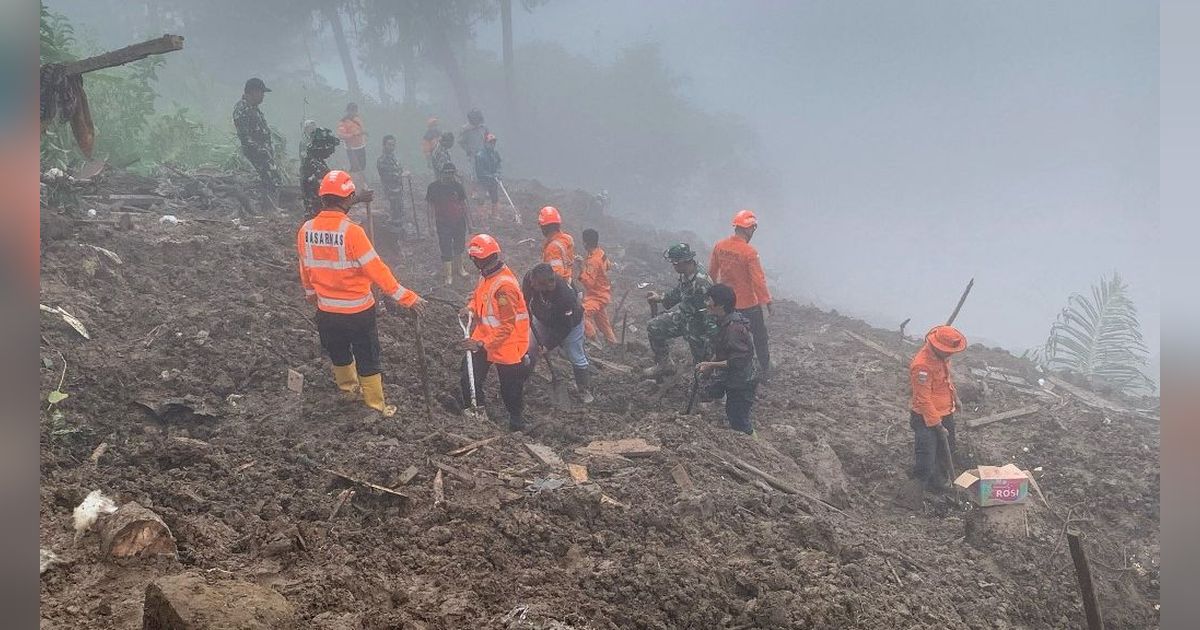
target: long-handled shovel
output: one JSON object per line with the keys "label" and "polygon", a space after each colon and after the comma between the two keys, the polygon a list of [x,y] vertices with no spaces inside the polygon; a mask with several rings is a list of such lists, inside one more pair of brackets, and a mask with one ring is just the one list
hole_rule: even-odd
{"label": "long-handled shovel", "polygon": [[[466,354],[466,364],[469,388],[470,393],[469,396],[470,407],[466,410],[469,415],[478,417],[479,413],[476,390],[475,376],[473,366],[473,352],[467,349]],[[464,339],[470,338],[470,329],[472,321],[472,315],[468,313],[465,320],[461,314],[457,319],[464,334]]]}
{"label": "long-handled shovel", "polygon": [[420,229],[418,219],[417,207],[415,203],[415,198],[413,188],[411,173],[406,175],[407,184],[410,200],[410,205],[412,206],[414,226],[414,231],[416,238],[420,239]]}
{"label": "long-handled shovel", "polygon": [[415,333],[414,337],[418,358],[427,418],[428,422],[432,425],[433,421],[431,390],[425,352],[424,352],[422,328],[420,315],[415,315],[413,318]]}
{"label": "long-handled shovel", "polygon": [[[554,366],[549,352],[544,353],[539,353],[544,360],[551,377],[551,401],[552,405],[558,408],[568,408],[570,405],[570,398],[565,381],[560,378],[558,373]],[[536,328],[531,326],[537,345],[541,348],[542,344]]]}
{"label": "long-handled shovel", "polygon": [[521,224],[521,217],[502,181],[499,177],[495,177],[495,179],[513,211],[514,217],[515,224]]}

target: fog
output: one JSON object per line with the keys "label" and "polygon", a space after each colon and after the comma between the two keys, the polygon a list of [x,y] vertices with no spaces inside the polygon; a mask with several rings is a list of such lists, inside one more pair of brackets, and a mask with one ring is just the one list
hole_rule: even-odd
{"label": "fog", "polygon": [[[602,3],[562,0],[521,16],[516,37],[552,40],[599,58],[637,41],[659,41],[672,67],[690,77],[685,92],[705,107],[736,112],[754,127],[782,184],[777,206],[757,208],[762,226],[755,239],[767,264],[779,271],[780,292],[860,315],[891,328],[910,316],[916,328],[944,321],[969,277],[977,283],[958,322],[969,335],[1018,351],[1044,342],[1049,326],[1071,292],[1087,292],[1100,275],[1119,271],[1129,283],[1154,357],[1158,355],[1158,12],[1155,3],[760,2]],[[713,239],[725,233],[724,224],[693,227]]]}
{"label": "fog", "polygon": [[[728,232],[728,217],[743,205],[758,212],[761,226],[755,238],[779,295],[853,314],[892,330],[909,317],[911,334],[945,319],[968,278],[977,282],[958,323],[971,339],[1019,351],[1040,345],[1071,292],[1086,292],[1103,275],[1120,272],[1139,308],[1156,378],[1159,334],[1158,181],[1158,11],[1154,3],[766,2],[664,2],[553,0],[525,11],[518,1],[513,22],[522,117],[513,116],[500,102],[500,29],[491,15],[470,24],[474,42],[460,45],[462,68],[500,141],[508,173],[556,185],[611,189],[615,213],[651,222],[659,215],[712,241]],[[309,17],[248,35],[237,4],[216,0],[202,30],[186,9],[163,16],[144,3],[51,1],[46,4],[76,20],[86,39],[111,48],[168,30],[188,36],[187,46],[160,69],[160,100],[186,105],[224,133],[242,81],[254,73],[281,85],[263,109],[294,143],[301,114],[335,120],[346,98],[317,99],[302,105],[297,83],[343,89],[347,83],[328,30]],[[462,110],[445,79],[433,68],[424,68],[412,95],[398,78],[375,87],[359,57],[360,79],[381,108],[404,98],[391,123],[413,138],[429,113],[461,125]],[[667,106],[626,80],[646,58],[627,51],[643,44],[654,44],[680,95],[699,111],[684,121],[656,115]],[[581,96],[590,86],[553,73],[590,72],[608,67],[604,96]],[[622,159],[621,144],[646,163]],[[163,2],[172,6],[204,7],[202,2]],[[352,40],[370,36],[352,29]],[[558,47],[575,57],[559,59]]]}

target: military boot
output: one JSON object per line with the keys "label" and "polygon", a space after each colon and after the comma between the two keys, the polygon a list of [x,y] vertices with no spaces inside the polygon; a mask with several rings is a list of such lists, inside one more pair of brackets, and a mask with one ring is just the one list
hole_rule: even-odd
{"label": "military boot", "polygon": [[655,357],[655,363],[653,366],[643,369],[642,375],[649,378],[672,375],[677,371],[669,355],[664,355],[660,357]]}
{"label": "military boot", "polygon": [[574,379],[583,403],[590,404],[595,400],[590,388],[590,374],[587,367],[573,367]]}

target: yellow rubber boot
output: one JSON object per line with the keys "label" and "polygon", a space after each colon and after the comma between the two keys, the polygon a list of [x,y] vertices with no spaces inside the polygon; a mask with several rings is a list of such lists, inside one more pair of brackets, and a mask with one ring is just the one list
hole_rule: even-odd
{"label": "yellow rubber boot", "polygon": [[384,396],[381,373],[369,376],[360,377],[362,389],[363,399],[366,405],[381,412],[383,416],[390,417],[394,415],[397,409],[394,405],[387,405],[384,401]]}
{"label": "yellow rubber boot", "polygon": [[333,371],[335,382],[339,390],[347,394],[357,394],[360,388],[359,380],[356,369],[356,364],[353,362],[346,366],[333,366]]}

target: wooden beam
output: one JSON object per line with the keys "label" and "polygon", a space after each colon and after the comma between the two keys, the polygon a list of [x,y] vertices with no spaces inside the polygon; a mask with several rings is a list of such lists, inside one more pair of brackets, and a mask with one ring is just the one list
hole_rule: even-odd
{"label": "wooden beam", "polygon": [[1041,407],[1037,405],[1031,405],[1016,409],[979,418],[966,420],[966,426],[973,428],[983,426],[996,422],[1028,416],[1040,411]]}
{"label": "wooden beam", "polygon": [[560,469],[565,468],[565,462],[551,449],[541,444],[525,443],[525,447],[544,464],[553,468]]}
{"label": "wooden beam", "polygon": [[848,330],[842,330],[846,335],[881,354],[903,364],[905,361],[900,355],[867,338]]}
{"label": "wooden beam", "polygon": [[77,61],[62,64],[64,72],[69,75],[82,74],[106,68],[118,66],[133,62],[155,54],[162,54],[182,49],[184,38],[178,35],[164,35],[159,38],[150,40]]}
{"label": "wooden beam", "polygon": [[1075,531],[1068,530],[1066,534],[1080,589],[1089,630],[1104,630],[1104,624],[1097,598],[1086,554],[1083,548],[1079,533]]}

